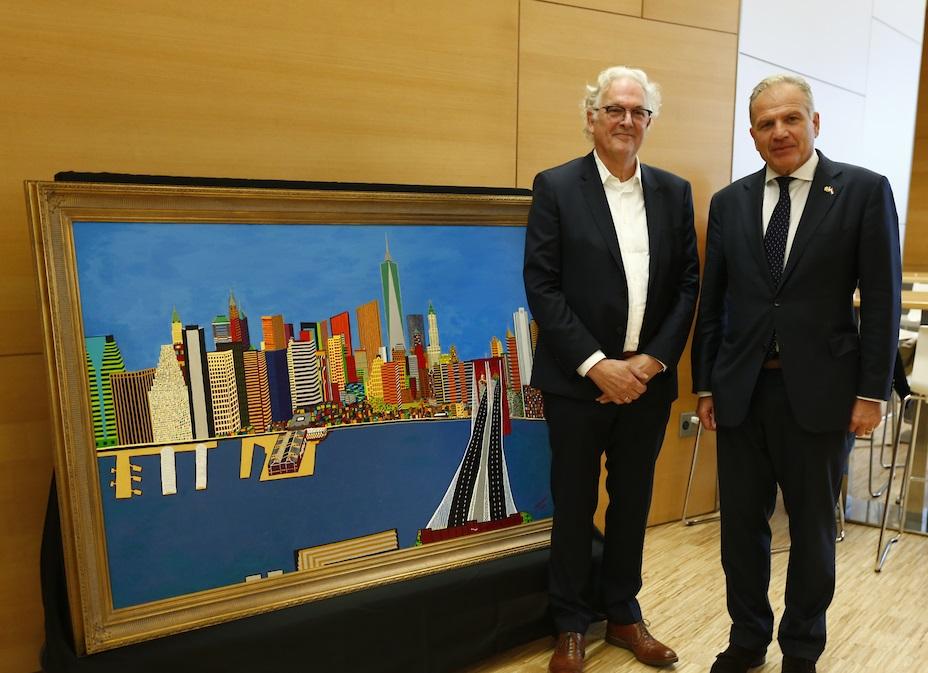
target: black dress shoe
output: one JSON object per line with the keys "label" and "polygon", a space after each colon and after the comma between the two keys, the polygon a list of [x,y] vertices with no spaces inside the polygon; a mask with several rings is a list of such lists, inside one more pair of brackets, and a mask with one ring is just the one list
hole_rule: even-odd
{"label": "black dress shoe", "polygon": [[710,673],[746,673],[749,669],[758,667],[763,665],[765,661],[765,651],[756,651],[747,649],[731,643],[728,648],[723,652],[717,655],[717,660],[710,669]]}
{"label": "black dress shoe", "polygon": [[816,673],[816,667],[815,662],[811,660],[784,655],[782,663],[782,673]]}

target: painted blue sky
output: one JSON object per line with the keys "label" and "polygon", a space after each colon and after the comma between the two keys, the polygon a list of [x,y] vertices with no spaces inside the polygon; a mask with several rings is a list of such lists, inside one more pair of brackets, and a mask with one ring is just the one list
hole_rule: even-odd
{"label": "painted blue sky", "polygon": [[442,351],[455,344],[462,359],[488,356],[491,336],[505,337],[507,327],[512,328],[512,313],[526,304],[521,275],[524,234],[522,227],[474,226],[264,225],[76,222],[74,235],[85,336],[114,334],[128,370],[156,367],[160,346],[171,342],[171,312],[175,306],[184,324],[197,324],[206,329],[207,349],[213,350],[211,323],[216,315],[227,314],[229,291],[233,291],[240,309],[247,315],[253,344],[261,341],[261,316],[279,313],[298,330],[300,321],[322,321],[346,309],[352,317],[352,338],[357,349],[356,307],[377,298],[384,324],[380,266],[385,254],[385,235],[389,240],[390,257],[398,264],[404,314],[426,313],[430,299],[437,313]]}

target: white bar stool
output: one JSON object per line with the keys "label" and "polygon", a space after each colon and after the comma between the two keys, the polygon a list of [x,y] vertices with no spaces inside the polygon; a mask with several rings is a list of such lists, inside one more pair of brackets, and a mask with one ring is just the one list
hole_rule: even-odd
{"label": "white bar stool", "polygon": [[[898,415],[887,484],[885,488],[884,506],[874,571],[880,573],[893,546],[900,540],[904,532],[905,514],[912,474],[912,464],[922,404],[928,399],[928,325],[924,325],[919,328],[919,336],[916,345],[913,369],[908,381],[911,391],[910,395],[903,397],[901,409]],[[892,487],[902,432],[905,406],[909,400],[914,401],[915,405],[909,442],[907,446],[905,458],[901,465],[903,469],[901,492],[898,501],[898,525],[896,534],[884,544],[887,526]]]}

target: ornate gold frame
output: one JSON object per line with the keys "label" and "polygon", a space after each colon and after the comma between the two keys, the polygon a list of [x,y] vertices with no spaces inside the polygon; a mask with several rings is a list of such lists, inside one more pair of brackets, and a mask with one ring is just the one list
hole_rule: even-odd
{"label": "ornate gold frame", "polygon": [[414,549],[402,549],[374,559],[359,559],[308,573],[292,573],[250,584],[239,584],[121,609],[112,608],[102,508],[84,360],[81,302],[78,287],[72,223],[79,220],[199,223],[337,224],[362,223],[426,225],[447,223],[525,226],[530,198],[523,196],[156,186],[29,181],[26,186],[43,320],[58,493],[70,609],[76,646],[80,654],[97,652],[167,635],[547,546],[549,540],[550,519]]}

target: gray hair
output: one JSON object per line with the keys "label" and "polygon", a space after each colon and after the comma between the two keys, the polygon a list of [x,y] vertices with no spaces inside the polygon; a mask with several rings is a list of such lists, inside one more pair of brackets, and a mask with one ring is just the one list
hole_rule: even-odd
{"label": "gray hair", "polygon": [[769,76],[760,81],[754,88],[751,93],[749,99],[749,117],[753,125],[753,104],[756,98],[763,92],[769,88],[777,85],[788,84],[795,86],[802,92],[805,97],[807,102],[806,106],[810,117],[814,114],[815,110],[813,94],[810,85],[803,77],[796,75],[782,73]]}
{"label": "gray hair", "polygon": [[[646,73],[640,69],[630,68],[626,66],[613,66],[601,71],[597,77],[596,86],[586,85],[587,93],[581,104],[583,110],[584,120],[586,120],[587,114],[599,106],[602,94],[608,89],[615,80],[626,78],[637,82],[643,89],[645,96],[645,106],[652,111],[651,118],[656,118],[660,113],[662,97],[660,87],[657,83],[650,81]],[[588,139],[592,137],[588,127],[584,123],[584,133]]]}

